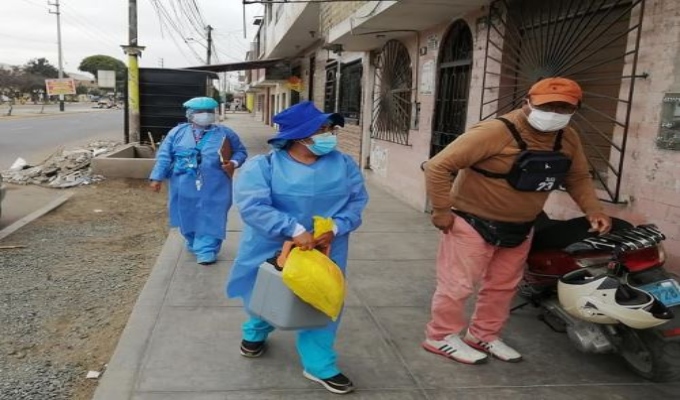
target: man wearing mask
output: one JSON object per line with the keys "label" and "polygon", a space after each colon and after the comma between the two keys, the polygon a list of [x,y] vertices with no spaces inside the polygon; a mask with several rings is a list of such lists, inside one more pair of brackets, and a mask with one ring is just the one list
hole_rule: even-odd
{"label": "man wearing mask", "polygon": [[[530,246],[533,222],[542,210],[551,191],[563,186],[591,222],[591,230],[604,233],[610,229],[611,221],[603,212],[594,189],[587,161],[577,132],[568,125],[580,105],[583,91],[575,81],[559,77],[543,79],[532,86],[522,107],[494,120],[481,122],[471,128],[425,164],[426,189],[432,204],[432,222],[442,233],[437,259],[437,286],[432,300],[431,319],[426,328],[425,350],[467,364],[486,363],[489,354],[503,361],[516,362],[521,361],[522,355],[500,339],[500,333],[509,316],[510,305],[522,276],[524,265]],[[476,290],[477,299],[469,324],[465,314],[465,302]]]}
{"label": "man wearing mask", "polygon": [[196,97],[184,103],[188,123],[181,124],[171,130],[163,141],[156,155],[156,162],[150,176],[152,190],[159,192],[162,180],[169,179],[169,213],[170,225],[178,228],[185,239],[188,250],[194,254],[199,264],[206,265],[214,263],[226,233],[227,214],[232,202],[232,179],[234,172],[247,159],[247,152],[236,133],[224,126],[215,124],[215,108],[219,105],[214,99],[207,97]]}

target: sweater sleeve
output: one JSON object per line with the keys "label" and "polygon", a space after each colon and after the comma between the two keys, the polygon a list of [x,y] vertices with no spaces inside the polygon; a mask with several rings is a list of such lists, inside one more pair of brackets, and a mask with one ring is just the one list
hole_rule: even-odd
{"label": "sweater sleeve", "polygon": [[451,204],[450,194],[454,175],[460,170],[472,166],[481,161],[500,153],[503,149],[513,138],[506,132],[507,128],[499,121],[490,121],[475,125],[451,143],[444,149],[425,163],[424,167],[426,184],[426,190],[432,204],[434,214],[446,212],[450,212]]}
{"label": "sweater sleeve", "polygon": [[565,188],[569,194],[585,214],[590,214],[596,212],[601,212],[603,209],[597,196],[594,187],[587,160],[581,142],[577,133],[571,130],[574,146],[572,158],[572,164],[565,181]]}

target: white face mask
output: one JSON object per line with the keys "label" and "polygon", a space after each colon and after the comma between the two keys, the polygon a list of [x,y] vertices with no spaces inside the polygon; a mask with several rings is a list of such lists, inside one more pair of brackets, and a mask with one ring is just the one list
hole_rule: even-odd
{"label": "white face mask", "polygon": [[208,126],[214,123],[215,121],[215,114],[213,113],[197,113],[192,115],[192,122],[196,124],[196,125],[203,126],[203,127]]}
{"label": "white face mask", "polygon": [[528,104],[531,110],[528,119],[529,124],[535,129],[542,132],[554,132],[564,128],[568,125],[573,114],[562,114],[551,112],[542,111],[535,108]]}

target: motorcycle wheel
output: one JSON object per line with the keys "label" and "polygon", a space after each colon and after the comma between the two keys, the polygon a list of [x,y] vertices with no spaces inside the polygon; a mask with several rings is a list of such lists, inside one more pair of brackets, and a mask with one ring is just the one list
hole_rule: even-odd
{"label": "motorcycle wheel", "polygon": [[625,327],[620,329],[621,344],[619,349],[619,353],[622,357],[630,369],[639,375],[647,379],[657,382],[663,382],[680,381],[680,341],[676,340],[667,339],[661,336],[658,331],[653,329],[643,330],[636,330]]}

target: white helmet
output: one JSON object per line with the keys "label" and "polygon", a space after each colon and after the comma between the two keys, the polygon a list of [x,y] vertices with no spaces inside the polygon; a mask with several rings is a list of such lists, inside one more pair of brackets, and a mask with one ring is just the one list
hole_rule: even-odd
{"label": "white helmet", "polygon": [[605,274],[594,276],[590,270],[584,268],[566,274],[558,281],[558,294],[559,300],[565,311],[574,317],[591,322],[602,324],[615,324],[620,322],[634,329],[645,329],[660,325],[673,318],[672,311],[646,291],[634,287],[616,277]]}

